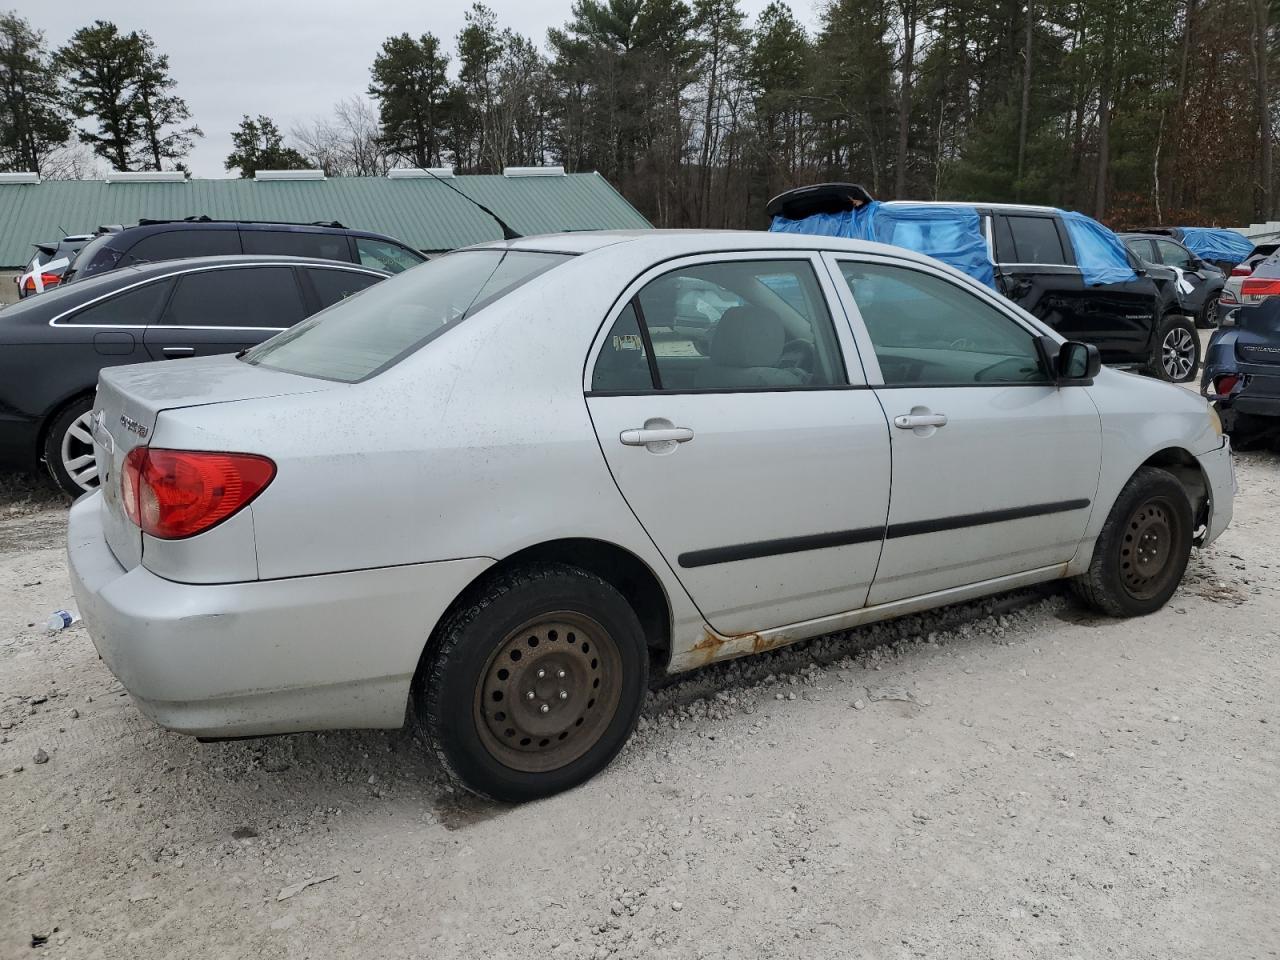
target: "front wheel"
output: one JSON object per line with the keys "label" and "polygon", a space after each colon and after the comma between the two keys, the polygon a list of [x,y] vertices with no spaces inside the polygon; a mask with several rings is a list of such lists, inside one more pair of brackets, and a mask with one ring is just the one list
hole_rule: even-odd
{"label": "front wheel", "polygon": [[499,801],[522,802],[557,793],[587,780],[608,765],[627,740],[637,720],[647,686],[648,651],[643,631],[634,611],[618,591],[603,579],[572,566],[546,563],[509,571],[487,582],[468,604],[448,616],[413,685],[414,713],[418,733],[449,774],[474,793]]}
{"label": "front wheel", "polygon": [[90,421],[95,400],[91,395],[72,401],[54,417],[47,431],[43,451],[45,463],[54,482],[64,493],[74,498],[98,488],[99,473],[94,449]]}
{"label": "front wheel", "polygon": [[1184,316],[1177,314],[1168,314],[1161,325],[1156,338],[1149,364],[1152,373],[1163,380],[1176,383],[1189,382],[1195,378],[1200,362],[1200,341],[1194,324]]}
{"label": "front wheel", "polygon": [[1099,535],[1088,571],[1071,581],[1078,597],[1101,612],[1117,617],[1141,616],[1155,611],[1166,603],[1180,583],[1191,553],[1193,520],[1192,507],[1184,488],[1172,474],[1157,467],[1141,467],[1122,489]]}

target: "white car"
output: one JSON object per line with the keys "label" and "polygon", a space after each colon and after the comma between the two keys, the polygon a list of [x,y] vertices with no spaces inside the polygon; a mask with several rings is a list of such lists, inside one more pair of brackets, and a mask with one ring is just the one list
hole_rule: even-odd
{"label": "white car", "polygon": [[[72,507],[68,542],[75,593],[96,648],[145,713],[167,728],[207,738],[413,723],[430,751],[468,789],[511,802],[562,791],[603,769],[631,733],[651,671],[681,671],[853,626],[1042,581],[1073,577],[1085,599],[1112,616],[1144,615],[1162,606],[1178,586],[1193,544],[1213,541],[1231,518],[1234,471],[1215,413],[1191,391],[1099,367],[1094,347],[1067,342],[993,291],[930,259],[891,246],[767,232],[654,232],[551,235],[471,248],[426,263],[348,299],[243,354],[104,369],[92,423],[103,484]],[[684,287],[714,288],[723,304],[704,355],[674,331],[673,314]]]}

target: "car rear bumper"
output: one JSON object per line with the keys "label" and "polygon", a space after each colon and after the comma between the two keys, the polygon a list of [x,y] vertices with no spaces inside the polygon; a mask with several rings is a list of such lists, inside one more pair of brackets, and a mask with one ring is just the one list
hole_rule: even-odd
{"label": "car rear bumper", "polygon": [[1236,482],[1230,442],[1225,436],[1221,446],[1197,457],[1208,486],[1209,501],[1205,535],[1200,542],[1201,547],[1212,543],[1229,525],[1233,511],[1233,501],[1236,488]]}
{"label": "car rear bumper", "polygon": [[76,501],[70,513],[68,551],[72,585],[85,624],[102,659],[147,716],[168,729],[203,737],[233,737],[352,727],[398,727],[403,724],[411,679],[431,630],[452,601],[494,561],[475,558],[267,581],[194,585],[164,580],[140,566],[125,571],[106,544],[100,514],[102,498],[97,492]]}

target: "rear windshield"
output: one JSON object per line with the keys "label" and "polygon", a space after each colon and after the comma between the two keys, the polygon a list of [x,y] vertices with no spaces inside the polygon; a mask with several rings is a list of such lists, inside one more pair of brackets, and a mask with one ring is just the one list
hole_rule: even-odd
{"label": "rear windshield", "polygon": [[567,254],[495,249],[456,252],[427,262],[343,300],[302,323],[246,352],[243,361],[286,372],[343,382],[357,382],[385,370],[447,330],[538,275],[571,258]]}

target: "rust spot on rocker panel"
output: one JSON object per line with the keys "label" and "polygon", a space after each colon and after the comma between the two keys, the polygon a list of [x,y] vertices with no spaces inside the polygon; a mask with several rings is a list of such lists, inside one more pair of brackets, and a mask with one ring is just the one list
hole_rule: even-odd
{"label": "rust spot on rocker panel", "polygon": [[691,648],[687,657],[691,665],[703,665],[722,660],[768,651],[794,642],[794,638],[785,634],[764,636],[757,632],[750,632],[731,635],[723,635],[705,627],[702,638]]}

